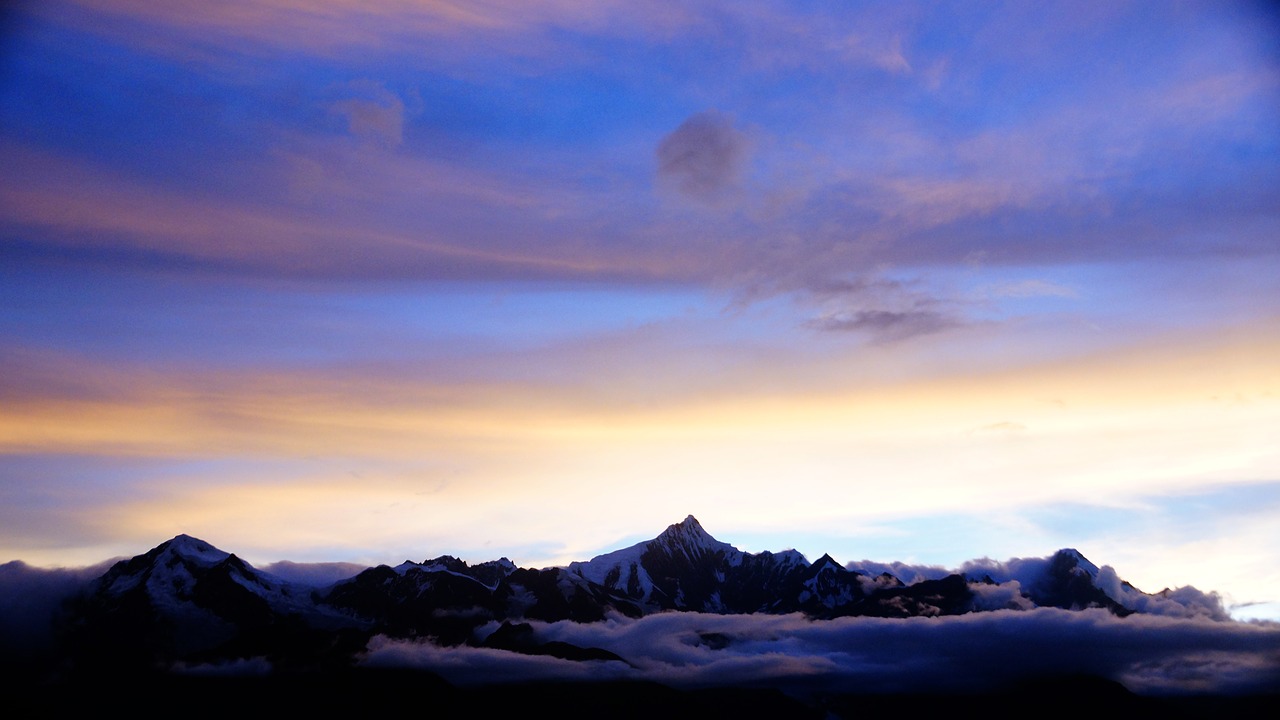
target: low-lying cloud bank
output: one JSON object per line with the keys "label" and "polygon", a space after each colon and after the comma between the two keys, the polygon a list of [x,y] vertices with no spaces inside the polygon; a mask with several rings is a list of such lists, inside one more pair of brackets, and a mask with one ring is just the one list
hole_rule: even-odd
{"label": "low-lying cloud bank", "polygon": [[410,667],[432,670],[454,684],[556,680],[648,680],[682,688],[724,685],[771,685],[792,691],[869,693],[984,692],[1003,689],[1021,680],[1060,674],[1088,674],[1117,681],[1141,694],[1211,693],[1232,695],[1271,692],[1280,685],[1280,625],[1142,616],[1119,618],[1104,610],[1068,611],[1044,608],[1027,611],[1003,611],[947,617],[899,619],[855,618],[815,621],[799,616],[734,616],[671,612],[633,619],[616,616],[597,624],[531,622],[538,642],[561,642],[609,650],[627,660],[579,662],[476,647],[441,647],[428,642],[374,637],[362,662],[372,667]]}
{"label": "low-lying cloud bank", "polygon": [[51,650],[54,637],[53,623],[62,603],[85,587],[90,580],[102,574],[115,560],[109,560],[90,567],[70,569],[45,569],[32,567],[21,561],[12,561],[0,565],[0,661],[38,656]]}

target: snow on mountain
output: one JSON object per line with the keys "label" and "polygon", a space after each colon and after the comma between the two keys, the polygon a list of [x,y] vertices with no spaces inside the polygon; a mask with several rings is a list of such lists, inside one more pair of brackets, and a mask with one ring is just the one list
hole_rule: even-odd
{"label": "snow on mountain", "polygon": [[693,516],[689,515],[682,522],[671,525],[654,539],[582,562],[571,563],[568,571],[654,608],[698,610],[712,612],[739,612],[739,605],[732,596],[735,583],[731,576],[740,577],[749,573],[760,574],[762,561],[769,566],[766,571],[780,567],[797,567],[804,562],[802,555],[793,551],[776,555],[769,553],[750,555],[712,537]]}
{"label": "snow on mountain", "polygon": [[[1154,594],[1146,593],[1119,578],[1114,568],[1108,565],[1097,566],[1075,548],[1063,548],[1047,558],[1014,558],[1007,561],[996,561],[986,558],[965,562],[960,571],[970,581],[985,580],[1000,586],[1011,585],[1034,605],[1078,609],[1090,607],[1103,607],[1122,615],[1135,612],[1183,617],[1203,617],[1216,620],[1227,620],[1229,616],[1217,594],[1203,592],[1193,587],[1166,589]],[[984,594],[993,597],[999,591],[987,589]]]}
{"label": "snow on mountain", "polygon": [[647,545],[651,551],[659,549],[674,558],[678,553],[690,562],[695,562],[700,558],[723,552],[725,562],[732,568],[741,564],[743,553],[728,543],[721,542],[712,537],[701,525],[693,515],[689,515],[682,522],[670,525],[665,531]]}
{"label": "snow on mountain", "polygon": [[[235,556],[196,538],[181,534],[144,554],[116,564],[94,583],[95,592],[107,598],[142,592],[148,606],[168,615],[209,618],[293,615],[321,623],[350,622],[352,613],[384,618],[393,604],[419,607],[415,612],[394,611],[412,625],[431,608],[485,607],[492,617],[521,617],[525,610],[549,617],[572,606],[574,616],[599,615],[592,603],[632,612],[632,602],[647,610],[670,609],[725,613],[800,611],[816,615],[874,614],[912,594],[933,593],[935,606],[954,611],[968,601],[974,610],[1044,606],[1071,609],[1102,607],[1121,615],[1136,612],[1226,619],[1219,597],[1187,587],[1147,594],[1122,581],[1110,566],[1097,566],[1076,549],[1065,548],[1048,557],[968,561],[958,571],[969,590],[945,582],[949,573],[941,568],[860,562],[842,566],[826,554],[811,564],[797,551],[746,553],[711,536],[692,514],[649,540],[557,570],[557,577],[534,578],[506,558],[472,565],[448,555],[380,570],[369,569],[317,597],[308,589],[253,568]],[[939,588],[953,595],[942,599]]]}
{"label": "snow on mountain", "polygon": [[645,602],[650,602],[654,589],[654,583],[640,562],[647,550],[650,540],[627,548],[602,555],[585,562],[574,562],[569,565],[569,570],[596,584],[624,591],[630,596]]}
{"label": "snow on mountain", "polygon": [[118,562],[92,583],[73,609],[73,640],[104,664],[118,660],[123,652],[135,662],[213,653],[233,658],[263,656],[305,658],[359,648],[373,633],[399,637],[429,637],[443,646],[477,642],[479,627],[527,620],[597,622],[615,613],[635,617],[667,609],[718,614],[803,613],[812,618],[936,616],[995,610],[1103,608],[1119,616],[1140,613],[1228,619],[1217,596],[1186,587],[1147,595],[1119,579],[1112,567],[1095,565],[1075,549],[1063,549],[1049,557],[969,561],[956,574],[929,567],[929,573],[870,573],[864,569],[911,566],[860,563],[843,566],[827,554],[811,564],[797,551],[746,553],[711,536],[692,515],[652,539],[566,567],[522,570],[506,558],[472,565],[451,556],[372,568],[323,588],[297,585],[260,570],[200,539],[180,535],[141,555]]}
{"label": "snow on mountain", "polygon": [[175,613],[197,613],[193,607],[217,612],[219,601],[210,588],[215,585],[225,585],[217,592],[221,593],[234,589],[224,584],[229,583],[264,602],[276,611],[291,612],[306,612],[312,610],[308,589],[292,585],[270,574],[257,570],[233,554],[225,552],[202,540],[183,534],[161,544],[146,554],[115,564],[98,582],[97,591],[107,596],[119,597],[141,588],[152,606],[161,611]]}
{"label": "snow on mountain", "polygon": [[852,604],[864,596],[858,574],[847,570],[828,555],[824,554],[809,567],[800,583],[803,588],[797,598],[802,609],[819,606],[829,611]]}
{"label": "snow on mountain", "polygon": [[238,646],[234,653],[281,652],[310,633],[323,633],[360,626],[363,621],[315,602],[309,587],[297,586],[257,570],[236,556],[196,538],[181,534],[142,555],[116,563],[74,600],[71,611],[76,619],[67,636],[77,651],[97,664],[117,662],[144,664],[158,658],[192,657]]}
{"label": "snow on mountain", "polygon": [[492,591],[502,579],[516,570],[516,566],[505,557],[495,561],[489,561],[472,566],[461,560],[449,555],[445,555],[418,563],[411,561],[406,561],[392,569],[399,575],[410,573],[447,573],[477,581]]}

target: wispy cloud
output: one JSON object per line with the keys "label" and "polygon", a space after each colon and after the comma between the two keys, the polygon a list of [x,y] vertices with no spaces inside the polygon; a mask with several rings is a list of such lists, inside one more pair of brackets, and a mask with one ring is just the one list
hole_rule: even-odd
{"label": "wispy cloud", "polygon": [[183,7],[126,0],[99,3],[70,0],[28,9],[42,17],[186,61],[222,65],[235,55],[257,58],[303,52],[322,58],[373,56],[424,58],[422,40],[431,40],[437,51],[429,56],[444,61],[450,53],[462,55],[484,49],[515,57],[559,64],[568,47],[553,38],[557,32],[587,32],[626,37],[639,33],[662,37],[676,31],[690,21],[688,12],[613,1],[586,6],[561,0],[450,2],[438,0],[392,0],[374,5],[348,0],[322,0],[304,4],[289,0],[232,0],[214,5]]}
{"label": "wispy cloud", "polygon": [[[247,276],[427,278],[504,277],[591,277],[599,268],[598,262],[566,253],[528,252],[523,243],[493,233],[465,242],[415,222],[424,213],[413,207],[401,210],[402,216],[377,218],[376,207],[336,216],[327,208],[264,207],[250,199],[220,195],[194,196],[132,181],[109,170],[24,147],[8,145],[14,164],[0,183],[0,221],[13,233],[25,228],[38,230],[38,241],[12,244],[8,252],[26,244],[28,253],[72,260],[80,253],[83,262],[104,258],[124,266],[148,265]],[[467,208],[477,202],[501,208],[515,195],[499,179],[429,164],[396,168],[392,162],[392,176],[416,175],[418,181],[409,186],[418,192],[429,191],[432,204],[470,214]],[[337,166],[330,197],[345,201],[343,187],[360,194],[376,192],[376,186],[361,185],[369,168],[345,179]],[[467,220],[454,216],[449,222],[455,227]],[[377,133],[393,132],[395,127],[382,127]],[[279,170],[267,167],[262,172],[275,175]],[[373,181],[386,187],[386,177]],[[346,168],[360,171],[363,163]]]}

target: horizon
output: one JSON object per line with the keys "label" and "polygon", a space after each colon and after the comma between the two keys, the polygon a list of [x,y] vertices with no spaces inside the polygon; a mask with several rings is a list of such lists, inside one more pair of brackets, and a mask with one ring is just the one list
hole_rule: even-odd
{"label": "horizon", "polygon": [[1023,7],[877,2],[834,8],[784,0],[671,4],[609,0],[584,8],[554,0],[471,3],[242,0],[211,3],[49,0],[0,7],[0,433],[0,557],[40,567],[81,567],[135,554],[184,532],[252,561],[388,563],[444,554],[547,568],[633,545],[691,512],[735,548],[953,568],[968,560],[1041,557],[1071,547],[1147,592],[1189,585],[1280,621],[1280,11],[1268,3],[1050,2]]}

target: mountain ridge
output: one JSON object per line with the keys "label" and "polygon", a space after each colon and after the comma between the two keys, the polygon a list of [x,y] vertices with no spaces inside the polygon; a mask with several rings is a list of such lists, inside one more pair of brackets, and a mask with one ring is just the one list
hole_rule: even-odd
{"label": "mountain ridge", "polygon": [[[649,540],[562,567],[520,568],[506,558],[472,564],[451,556],[366,568],[355,575],[318,588],[284,581],[199,538],[180,534],[142,554],[115,563],[68,604],[65,636],[79,658],[100,662],[119,661],[119,645],[130,648],[129,663],[267,656],[282,664],[342,663],[374,636],[428,638],[443,646],[483,643],[488,628],[531,621],[595,623],[614,615],[633,618],[673,611],[729,615],[803,615],[816,620],[846,617],[909,618],[1050,607],[1069,611],[1099,608],[1119,617],[1137,613],[1227,618],[1215,596],[1200,592],[1147,594],[1120,580],[1109,566],[1099,568],[1074,549],[1065,548],[1046,558],[972,561],[954,573],[907,582],[888,571],[873,575],[824,555],[811,563],[797,550],[749,553],[716,539],[691,515]],[[547,648],[528,646],[528,652],[546,654]]]}

